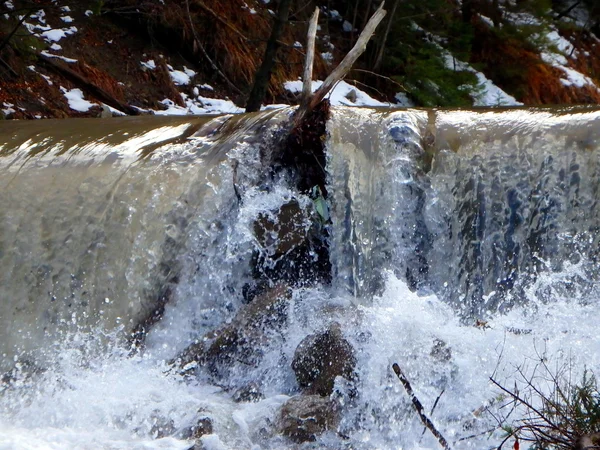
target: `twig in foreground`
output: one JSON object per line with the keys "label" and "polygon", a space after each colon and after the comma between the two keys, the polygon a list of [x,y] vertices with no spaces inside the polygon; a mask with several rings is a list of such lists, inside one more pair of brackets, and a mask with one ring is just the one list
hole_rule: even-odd
{"label": "twig in foreground", "polygon": [[446,450],[451,450],[451,448],[446,440],[440,432],[435,427],[431,420],[425,415],[423,406],[412,390],[410,383],[403,373],[401,369],[397,363],[394,363],[392,367],[396,375],[402,383],[410,398],[414,407],[423,423],[437,439],[441,446]]}

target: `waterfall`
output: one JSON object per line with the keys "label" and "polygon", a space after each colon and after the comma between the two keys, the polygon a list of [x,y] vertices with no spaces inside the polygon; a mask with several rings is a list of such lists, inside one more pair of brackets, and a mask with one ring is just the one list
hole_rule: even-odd
{"label": "waterfall", "polygon": [[[515,368],[540,355],[570,365],[575,372],[600,364],[596,332],[600,207],[600,111],[592,108],[556,108],[489,110],[401,110],[334,108],[326,127],[326,198],[293,185],[293,167],[274,167],[272,156],[290,109],[237,116],[160,118],[153,117],[0,123],[0,375],[0,448],[160,448],[187,449],[200,441],[205,448],[290,448],[293,444],[276,428],[284,404],[302,390],[291,366],[298,347],[309,337],[330,329],[343,336],[355,355],[354,379],[336,378],[331,398],[342,406],[336,428],[315,436],[317,448],[436,448],[436,439],[425,433],[390,365],[398,362],[428,410],[440,400],[431,418],[456,448],[495,448],[503,438],[492,417],[480,411],[502,412],[490,375],[513,384]],[[296,283],[289,276],[319,263],[311,245],[326,236],[332,281]],[[173,361],[206,344],[205,359],[219,340],[242,349],[174,370]],[[285,292],[285,305],[268,302],[272,291]],[[253,401],[238,401],[250,387],[261,392]],[[271,308],[267,320],[259,319],[261,303]],[[204,435],[193,435],[203,420]]]}

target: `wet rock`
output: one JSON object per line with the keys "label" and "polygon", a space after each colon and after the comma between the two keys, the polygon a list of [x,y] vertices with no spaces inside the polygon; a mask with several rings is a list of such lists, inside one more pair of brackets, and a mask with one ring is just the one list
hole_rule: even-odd
{"label": "wet rock", "polygon": [[229,324],[219,329],[206,334],[200,341],[191,345],[176,358],[170,362],[181,371],[186,370],[194,370],[196,366],[206,366],[212,374],[219,375],[222,371],[230,369],[235,362],[255,366],[259,362],[262,355],[261,348],[268,343],[268,334],[277,329],[285,322],[288,302],[291,295],[287,285],[283,284],[278,284],[259,295],[249,304],[243,306]]}
{"label": "wet rock", "polygon": [[254,233],[260,245],[271,254],[271,256],[275,259],[284,255],[294,248],[303,244],[308,238],[309,231],[312,221],[307,212],[303,210],[295,198],[289,202],[282,205],[278,211],[273,215],[269,214],[260,214],[254,224]]}
{"label": "wet rock", "polygon": [[159,416],[154,419],[154,423],[149,433],[156,439],[160,439],[174,434],[176,430],[175,428],[174,421],[172,420],[161,419]]}
{"label": "wet rock", "polygon": [[242,387],[235,391],[232,397],[234,401],[238,403],[247,402],[257,402],[263,399],[264,396],[260,388],[257,383],[252,382],[247,385]]}
{"label": "wet rock", "polygon": [[[292,286],[301,286],[319,282],[329,283],[331,276],[331,266],[328,255],[327,238],[327,229],[322,224],[318,215],[313,208],[303,208],[297,199],[293,199],[276,210],[268,214],[260,214],[254,225],[254,233],[262,251],[256,251],[252,263],[254,284],[258,289],[265,280],[274,281],[283,281]],[[248,294],[252,294],[253,286],[249,285],[246,290]]]}
{"label": "wet rock", "polygon": [[207,417],[201,417],[194,426],[190,428],[190,438],[198,439],[205,435],[212,434],[213,432],[213,423],[211,418]]}
{"label": "wet rock", "polygon": [[328,396],[333,392],[334,383],[337,375],[350,380],[354,377],[354,371],[356,364],[356,359],[352,345],[342,336],[339,324],[334,323],[324,332],[307,336],[297,347],[292,363],[292,368],[295,373],[298,384],[306,393]]}
{"label": "wet rock", "polygon": [[315,440],[317,436],[328,430],[336,430],[340,422],[340,409],[339,405],[336,401],[316,395],[302,395],[293,397],[282,406],[277,423],[277,427],[280,433],[299,443]]}
{"label": "wet rock", "polygon": [[440,362],[447,362],[451,360],[452,356],[452,352],[450,347],[445,342],[441,340],[436,338],[430,352],[430,356],[434,359]]}

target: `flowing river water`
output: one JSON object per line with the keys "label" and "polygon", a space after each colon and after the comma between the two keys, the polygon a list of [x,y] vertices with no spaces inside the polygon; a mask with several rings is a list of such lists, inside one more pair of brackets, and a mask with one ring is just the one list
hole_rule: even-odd
{"label": "flowing river water", "polygon": [[[209,449],[278,449],[298,446],[276,430],[281,406],[300,391],[290,363],[301,340],[336,323],[356,354],[356,376],[351,386],[338,377],[333,394],[341,406],[340,424],[300,448],[363,449],[438,449],[437,439],[426,433],[391,365],[399,363],[427,411],[438,428],[454,448],[495,449],[506,435],[497,425],[507,412],[490,377],[509,387],[535,376],[542,362],[580,378],[585,368],[596,369],[600,362],[597,328],[600,233],[600,110],[590,108],[478,110],[385,110],[334,108],[326,128],[327,220],[331,283],[300,286],[291,291],[284,325],[265,335],[257,363],[235,361],[220,376],[197,367],[192,376],[173,371],[169,361],[212,330],[231,323],[242,308],[257,253],[275,251],[257,237],[256,222],[295,199],[303,210],[316,209],[316,200],[298,192],[286,176],[267,176],[264,161],[290,109],[243,116],[103,119],[0,123],[0,373],[0,449],[190,449],[195,441],[184,431],[206,416],[212,428],[195,443]],[[235,391],[252,383],[262,392],[258,401],[235,402]],[[132,351],[130,335],[146,320],[144,351]],[[517,410],[504,424],[520,418]],[[159,307],[161,314],[147,322]]]}

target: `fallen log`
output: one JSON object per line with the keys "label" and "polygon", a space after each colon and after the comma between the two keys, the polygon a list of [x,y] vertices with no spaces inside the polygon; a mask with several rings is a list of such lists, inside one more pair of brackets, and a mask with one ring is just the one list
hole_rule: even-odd
{"label": "fallen log", "polygon": [[89,95],[104,103],[129,115],[140,115],[140,111],[134,107],[120,101],[98,86],[89,81],[88,79],[59,62],[49,57],[42,54],[38,54],[38,61],[42,62],[45,66],[74,83]]}

